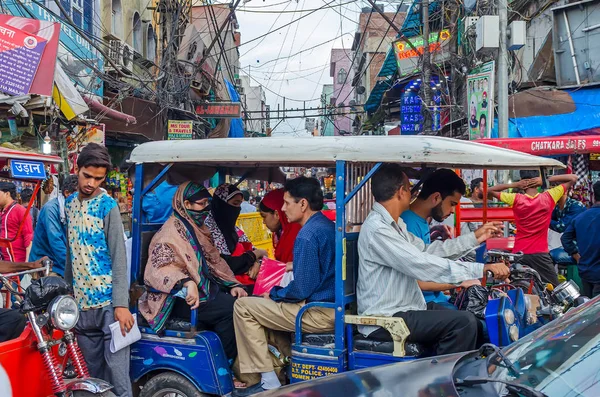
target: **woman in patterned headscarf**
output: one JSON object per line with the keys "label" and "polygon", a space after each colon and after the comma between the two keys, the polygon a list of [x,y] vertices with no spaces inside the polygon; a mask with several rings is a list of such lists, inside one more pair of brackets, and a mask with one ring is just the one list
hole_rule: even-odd
{"label": "woman in patterned headscarf", "polygon": [[189,181],[179,187],[173,199],[173,214],[155,235],[150,243],[149,256],[144,275],[144,284],[155,291],[145,293],[140,299],[139,306],[140,312],[157,333],[164,329],[166,321],[172,312],[178,297],[183,298],[192,309],[198,309],[198,322],[202,327],[211,329],[219,335],[228,358],[234,358],[237,353],[232,316],[235,298],[248,295],[238,282],[229,267],[213,244],[209,230],[203,225],[209,213],[211,197],[204,186]]}
{"label": "woman in patterned headscarf", "polygon": [[241,211],[241,204],[243,200],[242,192],[235,186],[230,184],[222,184],[215,190],[211,207],[211,213],[206,220],[206,225],[210,231],[215,245],[239,281],[246,285],[253,285],[259,269],[258,260],[267,255],[267,251],[260,249],[255,249],[243,231],[237,227],[236,223]]}

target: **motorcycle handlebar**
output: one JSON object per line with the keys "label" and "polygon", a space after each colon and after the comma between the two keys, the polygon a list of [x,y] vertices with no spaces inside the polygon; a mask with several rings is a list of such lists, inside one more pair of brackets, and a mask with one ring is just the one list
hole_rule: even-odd
{"label": "motorcycle handlebar", "polygon": [[42,262],[44,266],[39,268],[33,269],[17,272],[10,273],[0,274],[0,280],[7,289],[12,293],[18,295],[23,295],[18,290],[13,287],[13,282],[9,279],[13,277],[22,276],[28,274],[33,274],[43,272],[46,277],[48,276],[51,270],[53,262],[49,260],[45,260]]}

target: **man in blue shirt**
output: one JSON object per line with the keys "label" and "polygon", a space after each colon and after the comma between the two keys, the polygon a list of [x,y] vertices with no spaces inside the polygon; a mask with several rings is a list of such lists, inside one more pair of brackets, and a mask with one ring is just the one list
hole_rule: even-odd
{"label": "man in blue shirt", "polygon": [[[429,218],[441,223],[455,212],[456,207],[466,191],[465,183],[456,173],[448,169],[439,169],[429,176],[425,181],[417,198],[410,206],[410,210],[403,212],[401,217],[410,233],[419,238],[427,245],[431,244]],[[453,308],[448,302],[448,297],[441,292],[457,287],[453,285],[419,281],[419,285],[427,303],[434,302]],[[464,287],[481,283],[477,280],[469,280],[460,285]]]}
{"label": "man in blue shirt", "polygon": [[[572,198],[567,194],[564,194],[557,203],[553,211],[550,225],[550,229],[558,233],[564,233],[567,227],[578,215],[586,210],[586,208],[584,204]],[[576,265],[576,263],[563,247],[551,249],[550,254],[555,264],[564,265]]]}
{"label": "man in blue shirt", "polygon": [[591,298],[600,295],[600,234],[599,230],[600,220],[600,180],[593,185],[595,205],[588,210],[578,215],[569,224],[561,237],[561,241],[565,250],[578,264],[579,274],[582,280],[583,288],[583,294]]}
{"label": "man in blue shirt", "polygon": [[[261,380],[258,384],[234,392],[234,396],[246,396],[266,390],[278,388],[281,384],[275,372],[270,358],[266,331],[277,331],[294,332],[296,316],[299,311],[307,302],[335,302],[335,225],[320,212],[323,207],[323,194],[319,181],[313,178],[299,177],[285,183],[284,204],[282,208],[290,222],[299,223],[302,227],[295,240],[294,248],[293,281],[285,287],[276,287],[262,297],[251,297],[238,299],[234,306],[234,323],[237,343],[240,372],[244,374],[261,374]],[[302,319],[303,331],[311,333],[322,333],[334,330],[334,310],[316,307],[308,310]],[[289,349],[289,336],[286,346],[277,345],[284,352]]]}
{"label": "man in blue shirt", "polygon": [[65,205],[65,198],[77,190],[77,175],[70,175],[65,177],[62,186],[62,192],[55,198],[47,202],[40,211],[35,229],[29,260],[34,262],[47,256],[53,263],[52,271],[64,277],[67,250]]}

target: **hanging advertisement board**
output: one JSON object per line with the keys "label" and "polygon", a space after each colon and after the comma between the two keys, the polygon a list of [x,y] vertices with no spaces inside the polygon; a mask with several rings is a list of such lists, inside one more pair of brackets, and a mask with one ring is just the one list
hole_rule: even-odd
{"label": "hanging advertisement board", "polygon": [[[422,36],[407,38],[415,49],[414,49],[404,40],[399,40],[393,43],[393,46],[398,66],[399,77],[401,77],[421,71],[419,62],[422,54],[423,54],[424,40]],[[431,56],[431,62],[437,64],[442,62],[450,58],[451,52],[449,47],[451,36],[450,30],[446,29],[441,31],[430,33],[428,43]]]}
{"label": "hanging advertisement board", "polygon": [[168,140],[188,140],[192,139],[193,135],[193,121],[168,120]]}
{"label": "hanging advertisement board", "polygon": [[[30,0],[14,1],[5,2],[3,10],[8,13],[7,17],[25,17],[20,19],[32,22],[12,20],[9,24],[17,27],[27,32],[35,34],[49,41],[55,35],[59,36],[58,57],[54,54],[54,60],[58,62],[73,81],[81,88],[98,96],[103,96],[103,89],[104,85],[98,74],[104,71],[104,61],[87,39],[77,32],[73,27],[66,23],[49,9],[38,3]],[[54,67],[50,70],[42,63],[39,70],[45,70],[44,77],[53,79],[54,75]],[[93,2],[82,2],[84,14],[92,12]],[[82,25],[84,30],[88,29],[89,36],[93,38],[93,31]],[[84,20],[92,20],[93,16],[86,16]],[[45,95],[52,96],[51,91]],[[31,19],[26,17],[36,18]]]}
{"label": "hanging advertisement board", "polygon": [[467,101],[469,137],[470,140],[481,139],[490,137],[494,119],[494,79],[495,63],[492,61],[482,65],[471,72],[467,78]]}

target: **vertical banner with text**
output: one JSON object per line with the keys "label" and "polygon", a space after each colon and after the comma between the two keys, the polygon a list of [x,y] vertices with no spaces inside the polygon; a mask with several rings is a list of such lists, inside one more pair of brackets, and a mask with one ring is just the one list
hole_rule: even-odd
{"label": "vertical banner with text", "polygon": [[486,138],[490,138],[491,134],[491,130],[494,123],[494,80],[495,62],[491,61],[486,63],[475,69],[467,76],[467,105],[469,121],[469,139],[472,140]]}

